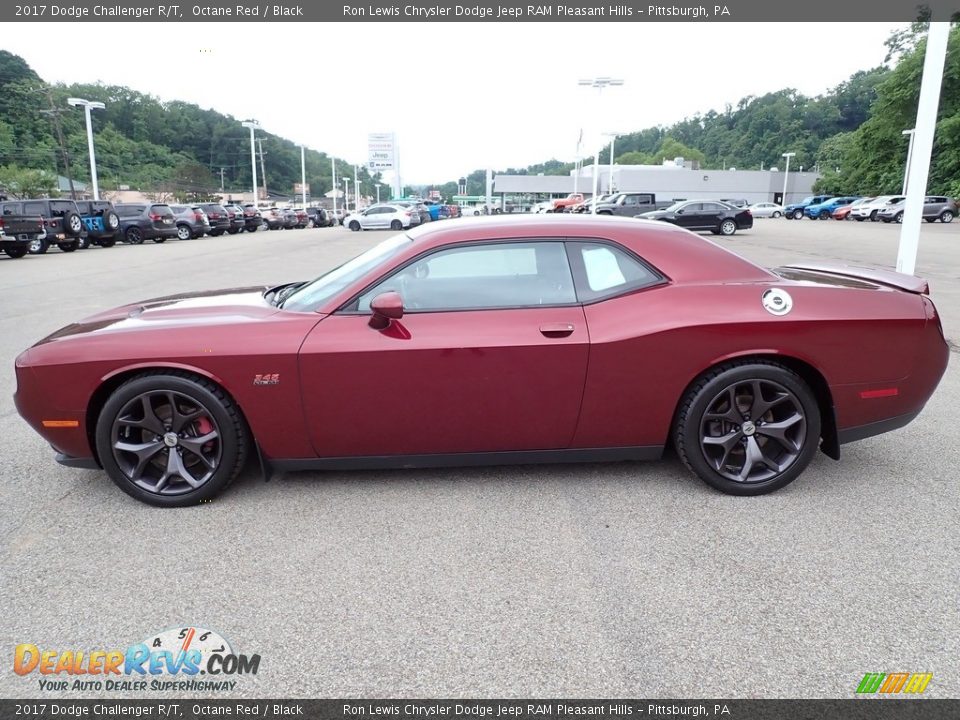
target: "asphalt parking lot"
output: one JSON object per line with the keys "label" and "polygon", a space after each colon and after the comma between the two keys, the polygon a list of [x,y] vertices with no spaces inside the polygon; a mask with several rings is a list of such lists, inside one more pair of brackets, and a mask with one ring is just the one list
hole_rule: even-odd
{"label": "asphalt parking lot", "polygon": [[[119,491],[102,473],[64,468],[13,408],[13,359],[18,352],[60,326],[105,307],[186,290],[299,280],[319,273],[387,236],[328,228],[208,238],[0,260],[4,311],[0,317],[0,391],[2,576],[0,640],[9,661],[0,676],[0,697],[97,696],[40,691],[36,676],[16,677],[9,663],[15,643],[59,649],[123,648],[167,627],[196,625],[219,630],[239,652],[261,654],[260,672],[237,678],[235,697],[850,697],[865,672],[933,672],[926,696],[960,697],[960,616],[956,613],[958,495],[960,376],[956,354],[934,398],[916,421],[900,431],[844,446],[840,463],[819,455],[799,480],[773,495],[751,498],[721,496],[688,473],[675,458],[656,463],[413,471],[297,473],[264,484],[249,470],[222,497],[203,507],[164,511],[140,504]],[[893,267],[899,227],[869,223],[758,220],[753,230],[719,241],[766,266],[798,259],[845,259]],[[929,278],[948,336],[960,343],[960,224],[923,226],[918,273]]]}

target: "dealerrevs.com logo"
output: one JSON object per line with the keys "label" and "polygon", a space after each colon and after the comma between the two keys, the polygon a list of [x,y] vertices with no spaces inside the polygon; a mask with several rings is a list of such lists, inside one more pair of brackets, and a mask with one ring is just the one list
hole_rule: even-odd
{"label": "dealerrevs.com logo", "polygon": [[238,683],[233,676],[257,674],[261,658],[259,654],[237,654],[225,637],[214,631],[198,627],[178,627],[153,634],[143,641],[124,649],[67,650],[43,649],[31,643],[17,644],[14,653],[13,671],[18,675],[27,677],[37,674],[40,691],[233,691]]}
{"label": "dealerrevs.com logo", "polygon": [[896,672],[894,673],[866,673],[857,688],[856,693],[862,695],[878,694],[887,695],[902,694],[907,695],[922,694],[933,677],[933,673],[916,673]]}

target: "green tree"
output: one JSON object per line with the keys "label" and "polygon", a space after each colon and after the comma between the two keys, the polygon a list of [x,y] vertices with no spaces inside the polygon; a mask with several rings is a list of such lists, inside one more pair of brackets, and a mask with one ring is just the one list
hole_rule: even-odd
{"label": "green tree", "polygon": [[56,197],[58,184],[56,175],[45,171],[8,165],[0,167],[0,185],[6,192],[10,196],[18,199],[40,197]]}

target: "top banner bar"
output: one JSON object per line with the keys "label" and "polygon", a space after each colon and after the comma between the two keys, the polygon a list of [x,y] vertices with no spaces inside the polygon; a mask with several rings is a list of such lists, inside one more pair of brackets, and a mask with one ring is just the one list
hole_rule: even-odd
{"label": "top banner bar", "polygon": [[29,4],[3,4],[0,8],[0,22],[92,22],[129,21],[158,23],[207,22],[636,22],[799,22],[828,18],[830,22],[911,22],[915,20],[960,20],[957,0],[876,0],[866,5],[850,0],[840,3],[835,0],[807,0],[797,3],[781,3],[768,0],[711,0],[707,2],[662,1],[654,4],[614,0],[608,2],[573,0],[558,3],[536,4],[514,2],[451,2],[443,0],[412,3],[384,1],[338,3],[322,0],[267,2],[212,0],[174,4],[143,0],[127,0],[122,4],[114,0],[64,0]]}

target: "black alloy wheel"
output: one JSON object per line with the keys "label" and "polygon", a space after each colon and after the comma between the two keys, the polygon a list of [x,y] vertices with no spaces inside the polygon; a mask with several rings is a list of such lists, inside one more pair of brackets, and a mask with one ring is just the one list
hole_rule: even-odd
{"label": "black alloy wheel", "polygon": [[674,432],[675,445],[683,462],[709,485],[725,493],[737,495],[759,495],[781,488],[793,481],[809,463],[817,449],[821,426],[820,414],[814,394],[800,376],[781,365],[760,361],[727,364],[705,375],[687,392],[681,404]]}
{"label": "black alloy wheel", "polygon": [[127,243],[135,245],[141,245],[144,241],[142,230],[136,226],[132,226],[125,231],[125,239]]}
{"label": "black alloy wheel", "polygon": [[182,373],[156,373],[141,375],[126,382],[109,397],[100,414],[96,427],[96,446],[101,463],[112,480],[125,492],[146,503],[159,506],[180,507],[210,499],[228,486],[240,471],[246,458],[248,443],[246,425],[234,403],[220,388],[209,381]]}

